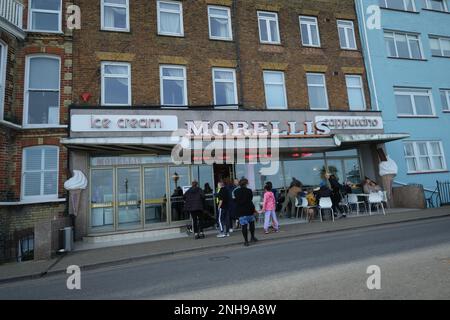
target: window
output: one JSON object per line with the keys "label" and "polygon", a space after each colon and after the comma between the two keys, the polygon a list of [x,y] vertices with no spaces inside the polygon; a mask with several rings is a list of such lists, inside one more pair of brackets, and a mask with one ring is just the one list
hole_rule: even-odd
{"label": "window", "polygon": [[327,90],[325,80],[325,74],[307,73],[307,83],[308,87],[309,99],[310,109],[328,109],[329,107],[328,101]]}
{"label": "window", "polygon": [[438,37],[430,37],[430,43],[432,54],[433,56],[450,57],[450,38]]}
{"label": "window", "polygon": [[130,64],[126,63],[110,62],[102,62],[102,105],[112,106],[131,105],[131,70]]}
{"label": "window", "polygon": [[350,110],[365,110],[366,108],[365,96],[364,93],[362,77],[358,75],[346,75],[346,82],[348,95],[349,103]]}
{"label": "window", "polygon": [[37,55],[27,57],[26,62],[26,77],[25,102],[24,123],[28,125],[42,126],[43,125],[59,125],[60,87],[60,60],[58,57]]}
{"label": "window", "polygon": [[22,199],[38,198],[42,200],[49,199],[54,199],[58,197],[58,160],[59,148],[55,146],[40,146],[38,147],[31,147],[23,149],[22,178]]}
{"label": "window", "polygon": [[404,142],[404,153],[409,173],[418,173],[425,172],[442,171],[446,170],[446,166],[444,154],[442,144],[440,141],[417,141],[413,142]]}
{"label": "window", "polygon": [[301,31],[302,43],[305,46],[320,47],[320,38],[319,33],[318,22],[316,17],[302,16],[300,16],[300,27]]}
{"label": "window", "polygon": [[266,12],[258,11],[258,20],[260,40],[261,43],[280,44],[280,36],[279,31],[278,14],[271,12]]}
{"label": "window", "polygon": [[237,106],[238,102],[236,80],[236,74],[234,69],[230,69],[214,68],[213,71],[214,102],[215,106]]}
{"label": "window", "polygon": [[62,32],[61,0],[30,0],[29,5],[29,24],[28,28],[32,31],[47,32]]}
{"label": "window", "polygon": [[161,104],[164,106],[187,106],[187,89],[186,72],[186,68],[182,66],[175,66],[165,65],[160,67],[161,94]]}
{"label": "window", "polygon": [[450,111],[450,89],[441,89],[440,92],[441,99],[442,105],[444,111]]}
{"label": "window", "polygon": [[6,44],[0,41],[0,120],[3,119],[4,115],[4,108],[5,94],[6,78],[7,60],[7,56],[8,50]]}
{"label": "window", "polygon": [[339,20],[337,22],[341,49],[356,50],[357,48],[354,29],[354,25],[353,21]]}
{"label": "window", "polygon": [[394,32],[385,32],[385,42],[387,53],[389,57],[398,58],[419,59],[423,59],[423,56],[420,42],[418,34],[413,34]]}
{"label": "window", "polygon": [[101,14],[102,24],[102,30],[121,31],[129,31],[129,0],[102,0]]}
{"label": "window", "polygon": [[216,6],[208,6],[209,26],[209,33],[210,39],[221,40],[233,40],[232,31],[231,14],[229,8]]}
{"label": "window", "polygon": [[276,71],[264,71],[263,74],[264,80],[266,101],[266,105],[267,109],[287,109],[287,98],[285,84],[285,79],[284,72]]}
{"label": "window", "polygon": [[440,11],[448,12],[448,8],[447,4],[445,0],[425,0],[427,9],[433,10]]}
{"label": "window", "polygon": [[395,88],[395,95],[397,111],[398,116],[434,116],[434,108],[432,99],[431,90],[425,89]]}
{"label": "window", "polygon": [[407,11],[415,11],[415,7],[414,0],[380,0],[380,5],[381,7],[393,9]]}
{"label": "window", "polygon": [[179,36],[184,36],[183,17],[183,12],[182,3],[177,1],[157,1],[158,21],[158,32],[160,35]]}

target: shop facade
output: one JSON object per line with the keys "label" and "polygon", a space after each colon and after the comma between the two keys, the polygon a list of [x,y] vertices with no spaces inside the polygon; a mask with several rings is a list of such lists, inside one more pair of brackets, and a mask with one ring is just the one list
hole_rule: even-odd
{"label": "shop facade", "polygon": [[[189,216],[183,209],[183,193],[194,180],[199,182],[207,197],[207,208],[211,215],[215,214],[214,190],[220,180],[246,177],[256,194],[261,192],[266,181],[271,181],[276,189],[286,189],[294,177],[302,181],[306,188],[318,187],[326,172],[334,173],[341,182],[350,181],[357,186],[365,175],[377,178],[378,150],[386,142],[402,138],[402,134],[385,134],[380,113],[376,112],[259,111],[231,110],[125,109],[101,109],[71,108],[70,137],[62,141],[70,151],[70,170],[80,170],[88,179],[88,187],[82,194],[75,225],[77,238],[106,234],[125,233],[182,228],[189,222]],[[261,170],[272,165],[275,169],[268,173]],[[216,148],[211,152],[210,146],[216,143],[224,148]],[[192,143],[188,147],[183,143],[183,138]],[[261,141],[256,145],[252,145],[252,139]]]}

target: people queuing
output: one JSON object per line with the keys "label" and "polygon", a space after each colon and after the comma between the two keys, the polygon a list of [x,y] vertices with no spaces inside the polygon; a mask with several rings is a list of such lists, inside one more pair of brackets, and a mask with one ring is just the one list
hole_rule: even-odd
{"label": "people queuing", "polygon": [[[271,230],[278,233],[280,229],[279,220],[277,216],[277,202],[281,207],[281,212],[286,214],[287,218],[294,218],[295,212],[300,208],[306,212],[306,217],[309,222],[313,221],[317,213],[317,209],[322,198],[331,198],[332,208],[335,214],[342,213],[342,217],[346,217],[347,213],[343,209],[342,202],[347,195],[353,193],[353,184],[349,181],[341,184],[337,176],[333,174],[326,173],[318,188],[310,188],[303,190],[303,184],[294,177],[283,200],[271,182],[265,182],[261,212],[257,211],[256,207],[261,202],[255,204],[252,191],[249,187],[249,181],[245,178],[232,181],[227,179],[219,182],[215,195],[217,208],[217,224],[219,232],[218,238],[229,237],[237,221],[236,228],[241,227],[245,247],[258,241],[255,235],[256,223],[256,216],[260,213],[264,218],[264,234],[269,234]],[[198,182],[194,181],[191,187],[184,195],[185,211],[192,217],[195,239],[205,238],[203,227],[202,214],[205,210],[205,194],[213,194],[211,187],[206,183],[203,191],[199,186]],[[375,182],[366,176],[362,184],[363,191],[367,194],[382,191],[381,187]],[[212,215],[209,219],[214,223]],[[180,191],[176,189],[177,197]]]}

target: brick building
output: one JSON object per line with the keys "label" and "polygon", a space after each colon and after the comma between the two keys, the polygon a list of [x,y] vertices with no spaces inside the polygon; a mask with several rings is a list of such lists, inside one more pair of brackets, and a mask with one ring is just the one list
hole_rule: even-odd
{"label": "brick building", "polygon": [[[66,29],[65,19],[66,9],[72,3],[66,0],[42,1],[34,1],[2,0],[0,4],[0,34],[1,60],[0,112],[0,244],[0,260],[28,255],[36,249],[35,257],[48,257],[48,253],[56,248],[47,237],[51,234],[51,228],[56,228],[67,214],[67,197],[63,185],[67,177],[68,152],[66,148],[60,144],[60,139],[67,136],[68,108],[72,101],[72,31]],[[45,243],[43,247],[35,248],[34,243]]]}
{"label": "brick building", "polygon": [[[214,200],[211,192],[217,182],[225,178],[248,177],[252,188],[260,192],[266,180],[272,181],[275,188],[284,189],[294,176],[310,188],[319,185],[326,171],[334,173],[342,180],[357,184],[364,175],[377,179],[378,150],[385,142],[404,137],[400,134],[384,134],[381,113],[372,110],[353,1],[248,0],[244,1],[221,0],[183,1],[101,1],[81,0],[76,2],[83,14],[82,29],[74,33],[74,72],[73,105],[70,110],[69,137],[62,142],[70,151],[70,170],[80,170],[88,179],[88,189],[81,193],[81,204],[69,208],[77,208],[76,237],[93,243],[177,232],[186,224],[188,217],[183,210],[182,192],[194,180],[198,180],[208,193],[209,208],[214,214]],[[204,154],[205,145],[194,147],[189,159],[199,163],[173,163],[172,151],[176,144],[170,134],[177,129],[187,129],[192,135],[208,137],[226,135],[232,132],[242,137],[249,132],[265,133],[279,140],[280,161],[278,171],[269,175],[262,175],[262,164],[256,161],[250,145],[239,146],[235,139],[225,149],[231,152],[231,158],[242,152],[234,162],[222,164],[216,154],[213,161]]]}

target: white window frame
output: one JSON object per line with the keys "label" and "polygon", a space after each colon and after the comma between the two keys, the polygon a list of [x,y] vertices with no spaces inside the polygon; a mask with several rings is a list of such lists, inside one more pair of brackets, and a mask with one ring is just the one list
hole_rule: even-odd
{"label": "white window frame", "polygon": [[2,53],[0,61],[0,120],[4,120],[4,113],[6,85],[6,79],[8,56],[8,48],[7,44],[0,40],[0,50]]}
{"label": "white window frame", "polygon": [[[447,171],[447,167],[444,148],[443,147],[442,141],[404,141],[404,157],[406,162],[408,174],[428,173],[439,172],[443,172]],[[442,157],[443,169],[438,169],[432,168],[432,164],[431,157]],[[427,160],[431,169],[427,170],[419,168],[420,164],[419,158],[427,158]],[[426,143],[427,149],[427,156],[420,156],[419,150],[418,143]],[[431,149],[432,151],[431,144],[433,143],[438,143],[440,148],[440,154],[431,154]],[[406,145],[413,145],[414,155],[412,156],[406,156]],[[408,164],[408,159],[414,159],[415,165],[418,170],[411,170]]]}
{"label": "white window frame", "polygon": [[[208,9],[208,20],[209,34],[209,38],[213,40],[232,41],[233,39],[232,23],[231,16],[231,12],[230,8],[225,6],[221,6],[209,5],[207,9]],[[224,10],[227,11],[228,27],[230,36],[228,37],[213,36],[212,34],[211,23],[211,18],[217,18],[224,19],[224,16],[218,16],[210,13],[210,9]]]}
{"label": "white window frame", "polygon": [[55,55],[43,54],[35,54],[26,56],[25,79],[24,102],[23,122],[23,126],[29,128],[49,128],[60,127],[60,121],[56,124],[28,124],[29,99],[29,90],[30,92],[29,83],[30,76],[29,74],[30,70],[31,60],[35,58],[40,58],[53,59],[58,60],[59,65],[58,76],[59,81],[59,86],[58,90],[50,90],[46,89],[44,90],[37,88],[33,88],[32,91],[37,91],[58,92],[58,120],[61,116],[61,66],[61,57]]}
{"label": "white window frame", "polygon": [[[161,35],[179,37],[183,37],[184,35],[184,31],[183,10],[183,5],[181,1],[159,0],[157,2],[157,16],[158,34]],[[160,24],[160,13],[163,12],[174,13],[179,14],[180,20],[180,33],[166,32],[161,31]],[[179,5],[179,9],[178,11],[165,9],[161,9],[160,5],[161,3],[174,4],[175,4]]]}
{"label": "white window frame", "polygon": [[326,107],[322,108],[314,108],[311,106],[311,102],[309,100],[309,106],[310,110],[329,110],[330,108],[329,104],[329,100],[327,86],[326,79],[326,75],[322,73],[315,73],[310,72],[306,73],[306,81],[308,76],[309,75],[313,75],[317,76],[319,75],[322,77],[323,81],[323,85],[313,84],[309,84],[307,80],[308,96],[309,94],[309,88],[312,87],[323,87],[325,91],[326,105],[327,103]]}
{"label": "white window frame", "polygon": [[446,0],[442,0],[443,8],[443,10],[437,10],[432,8],[432,4],[431,4],[430,0],[427,0],[425,1],[427,9],[437,11],[445,12],[449,12],[449,8],[448,7],[447,2]]}
{"label": "white window frame", "polygon": [[[160,96],[161,104],[163,107],[170,108],[176,108],[187,109],[188,105],[187,81],[187,75],[186,66],[180,65],[170,65],[164,64],[166,65],[160,65]],[[180,105],[175,105],[165,104],[164,99],[164,80],[175,80],[180,81],[180,80],[184,82],[184,93],[183,100],[184,98],[184,103]],[[181,69],[183,70],[183,77],[171,77],[163,76],[163,69],[166,69],[164,68]]]}
{"label": "white window frame", "polygon": [[[41,145],[28,147],[22,149],[22,155],[21,190],[21,200],[24,201],[47,202],[53,200],[58,200],[59,192],[59,184],[60,162],[59,164],[60,156],[60,149],[58,146],[50,145]],[[45,159],[44,152],[41,151],[41,170],[27,171],[25,170],[26,166],[26,150],[34,149],[42,149],[47,148],[56,149],[57,153],[57,166],[56,171],[57,175],[56,184],[56,193],[52,195],[43,195],[44,188],[43,187],[44,180],[42,175],[46,172],[53,172],[56,170],[46,170],[42,168],[45,166]],[[28,172],[41,172],[41,179],[40,194],[42,195],[36,196],[25,196],[25,174]]]}
{"label": "white window frame", "polygon": [[440,97],[443,93],[446,99],[447,107],[446,109],[445,106],[441,106],[443,107],[443,112],[450,112],[450,89],[440,89]]}
{"label": "white window frame", "polygon": [[[321,47],[321,44],[320,31],[317,17],[301,15],[300,17],[299,15],[300,32],[302,43],[303,46],[308,47],[317,47],[317,48]],[[317,45],[310,43],[305,43],[305,40],[302,35],[302,28],[301,28],[303,24],[307,24],[308,33],[308,37],[311,42],[313,38],[312,35],[311,26],[314,25],[316,26],[317,32],[318,43]],[[302,21],[302,18],[313,19],[316,21],[314,23],[307,21]]]}
{"label": "white window frame", "polygon": [[[286,86],[285,76],[285,72],[283,71],[271,70],[264,70],[263,72],[264,88],[265,93],[266,109],[269,110],[286,110],[289,108],[288,105],[288,100]],[[268,107],[267,103],[268,99],[267,98],[267,94],[268,92],[266,88],[269,85],[274,85],[281,86],[283,87],[284,95],[284,100],[285,106]],[[264,75],[267,74],[271,74],[269,73],[276,74],[274,73],[283,75],[282,76],[282,82],[266,82],[265,79]]]}
{"label": "white window frame", "polygon": [[[346,82],[347,92],[349,103],[349,110],[354,111],[365,111],[367,107],[366,102],[364,88],[364,84],[363,79],[361,75],[347,74],[346,76],[345,74]],[[362,109],[356,108],[352,108],[352,106],[350,104],[350,100],[349,89],[359,89],[361,92],[363,100],[363,104]],[[360,86],[348,86],[347,78],[356,78],[359,80]]]}
{"label": "white window frame", "polygon": [[[279,24],[278,17],[278,13],[276,12],[262,11],[257,11],[258,23],[259,37],[260,43],[267,44],[281,44],[281,38]],[[261,20],[265,20],[266,24],[266,31],[268,35],[269,40],[268,41],[262,40],[261,33],[261,29],[260,22]],[[278,41],[274,41],[272,38],[272,34],[270,24],[271,21],[275,21],[276,23],[278,37]],[[260,14],[270,14],[275,16],[273,18],[265,17],[261,17]]]}
{"label": "white window frame", "polygon": [[[404,32],[391,31],[385,30],[384,35],[384,41],[388,37],[393,39],[396,53],[395,57],[390,55],[388,51],[388,57],[391,58],[402,59],[421,60],[425,60],[424,51],[422,46],[422,42],[419,34]],[[408,57],[403,57],[399,56],[398,48],[397,43],[397,36],[401,36],[399,35],[406,36],[407,43],[408,49]],[[417,40],[419,44],[420,56],[420,58],[416,58],[412,57],[412,53],[410,41],[411,37],[417,37]],[[413,41],[416,41],[416,38],[414,38]]]}
{"label": "white window frame", "polygon": [[[238,98],[237,87],[236,74],[236,70],[231,68],[212,68],[213,91],[214,100],[214,104],[216,109],[238,109]],[[233,104],[229,106],[217,106],[216,91],[216,82],[227,83],[233,83],[234,91],[234,104]],[[222,79],[216,80],[215,75],[215,71],[230,72],[233,74],[233,79],[232,81],[224,79]]]}
{"label": "white window frame", "polygon": [[[101,64],[101,104],[105,106],[131,106],[132,102],[131,76],[131,64],[124,62],[106,61],[102,61]],[[128,82],[128,100],[127,104],[116,104],[106,103],[105,94],[106,94],[105,89],[105,78],[127,78]],[[128,71],[127,77],[121,74],[117,74],[107,75],[105,73],[105,65],[114,65],[123,67],[127,67]]]}
{"label": "white window frame", "polygon": [[[340,40],[346,40],[345,41],[345,47],[341,47],[341,49],[350,50],[358,50],[358,46],[357,46],[355,30],[354,26],[354,22],[351,20],[344,20],[340,19],[342,20],[337,20],[337,24],[338,30],[342,28],[344,31],[345,35],[345,39],[340,39],[340,34],[338,31],[339,37]],[[350,30],[351,31],[351,35],[352,35],[355,46],[353,47],[350,46],[350,40],[348,36],[348,31]],[[342,23],[348,24],[349,22],[351,25],[351,27],[346,25],[342,25]],[[340,45],[341,45],[341,41],[340,41]]]}
{"label": "white window frame", "polygon": [[[436,117],[435,107],[434,102],[433,95],[431,89],[406,88],[394,87],[394,98],[398,95],[409,96],[411,100],[413,110],[413,114],[398,114],[398,106],[396,105],[397,116],[401,118],[409,118],[407,117],[419,118]],[[414,97],[417,96],[424,96],[429,97],[432,111],[432,115],[418,115]]]}
{"label": "white window frame", "polygon": [[[431,45],[431,40],[437,40],[439,43],[440,55],[438,55],[438,57],[450,57],[450,55],[444,55],[443,47],[442,42],[445,41],[446,41],[450,42],[450,38],[438,36],[430,36],[430,47]],[[432,53],[433,56],[435,56],[437,55],[435,55]]]}
{"label": "white window frame", "polygon": [[[32,1],[34,0],[29,0],[28,5],[28,31],[32,32],[47,33],[62,33],[62,11],[63,9],[62,4],[62,0],[60,0],[60,9],[59,11],[55,10],[33,9],[32,8]],[[32,28],[33,24],[32,15],[33,12],[47,13],[52,14],[58,14],[58,30],[37,30]]]}
{"label": "white window frame", "polygon": [[[129,0],[125,0],[126,4],[125,5],[109,3],[105,3],[105,0],[101,0],[101,30],[107,31],[126,32],[130,32],[130,17]],[[126,27],[124,28],[108,27],[106,27],[104,23],[105,13],[105,7],[110,7],[117,8],[126,9]]]}
{"label": "white window frame", "polygon": [[[407,9],[406,0],[402,0],[403,4],[403,11],[411,12],[410,10]],[[392,8],[388,6],[387,1],[388,0],[380,0],[382,1],[384,5],[383,7],[389,9],[394,9],[396,8]],[[415,0],[411,0],[413,8],[413,9],[412,13],[413,12],[416,12],[416,9]]]}

